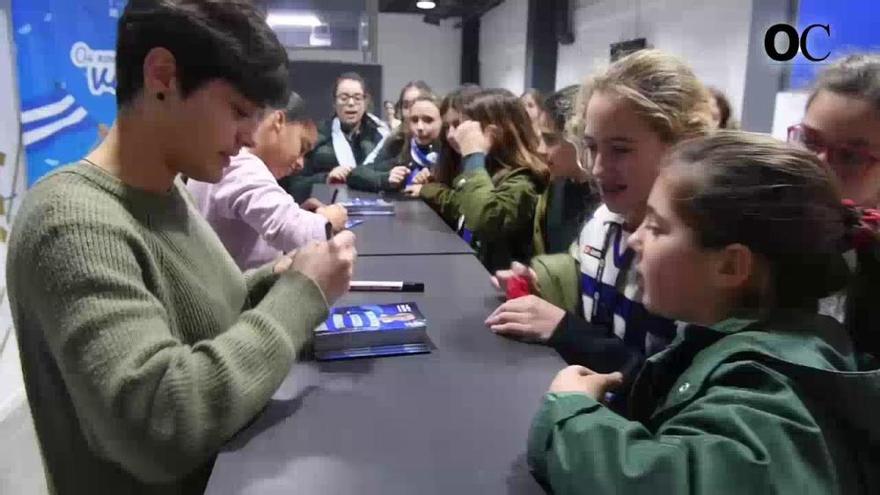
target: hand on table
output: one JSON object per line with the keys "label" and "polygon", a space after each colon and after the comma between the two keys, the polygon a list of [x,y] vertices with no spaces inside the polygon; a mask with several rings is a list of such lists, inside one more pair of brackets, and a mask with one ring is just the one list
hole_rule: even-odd
{"label": "hand on table", "polygon": [[333,232],[340,232],[344,229],[346,221],[348,220],[348,214],[346,208],[339,204],[331,204],[333,205],[324,206],[317,209],[316,213],[325,217],[331,224]]}
{"label": "hand on table", "polygon": [[357,254],[355,246],[355,235],[349,231],[342,231],[327,242],[314,243],[299,249],[292,256],[292,262],[289,268],[297,271],[308,277],[318,285],[322,291],[328,304],[331,305],[348,291]]}
{"label": "hand on table", "polygon": [[406,179],[410,172],[409,168],[405,166],[396,166],[389,171],[389,176],[388,181],[391,186],[397,188],[401,187]]}
{"label": "hand on table", "polygon": [[607,392],[611,391],[623,384],[623,375],[619,372],[608,374],[597,373],[585,367],[576,365],[564,368],[558,373],[548,389],[550,393],[582,393],[598,401],[603,401]]}
{"label": "hand on table", "polygon": [[537,342],[544,343],[548,341],[565,315],[564,310],[534,295],[530,295],[507,301],[498,307],[485,321],[485,325],[497,334],[528,342]]}
{"label": "hand on table", "polygon": [[406,187],[403,191],[405,195],[412,197],[419,197],[421,190],[423,186],[422,184],[414,184]]}
{"label": "hand on table", "polygon": [[537,286],[538,280],[536,272],[528,266],[518,262],[512,262],[510,270],[502,270],[496,271],[494,276],[491,277],[491,282],[494,287],[502,292],[507,293],[507,285],[510,280],[515,277],[520,277],[526,280],[529,286],[530,292],[535,293],[539,291]]}
{"label": "hand on table", "polygon": [[354,168],[340,165],[336,167],[330,171],[327,177],[327,184],[338,184],[347,182],[347,178]]}
{"label": "hand on table", "polygon": [[419,171],[413,179],[413,184],[421,185],[429,183],[433,178],[431,170],[427,168],[423,168],[420,172]]}

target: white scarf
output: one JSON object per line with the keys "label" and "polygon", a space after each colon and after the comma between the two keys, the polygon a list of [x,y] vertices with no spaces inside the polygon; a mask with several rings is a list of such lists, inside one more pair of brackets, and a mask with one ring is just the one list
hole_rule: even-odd
{"label": "white scarf", "polygon": [[[642,303],[642,290],[638,283],[635,265],[635,253],[627,247],[626,242],[630,234],[623,229],[624,219],[611,211],[603,203],[584,226],[578,239],[576,258],[580,261],[582,298],[584,317],[592,323],[601,323],[603,313],[611,312],[611,324],[614,334],[631,345],[637,346],[649,356],[667,346],[673,338],[669,333],[672,323],[656,315],[647,315]],[[631,316],[639,318],[639,328],[629,330],[628,325]],[[601,306],[597,307],[597,295]],[[636,333],[627,336],[628,331]]]}
{"label": "white scarf", "polygon": [[[359,165],[356,161],[350,143],[342,130],[341,123],[338,117],[334,117],[331,126],[331,135],[333,148],[339,165],[351,168],[357,167]],[[369,113],[365,113],[365,117],[370,119],[375,123],[382,138],[370,154],[366,158],[363,164],[368,164],[373,162],[381,149],[390,132],[386,124],[376,116]]]}

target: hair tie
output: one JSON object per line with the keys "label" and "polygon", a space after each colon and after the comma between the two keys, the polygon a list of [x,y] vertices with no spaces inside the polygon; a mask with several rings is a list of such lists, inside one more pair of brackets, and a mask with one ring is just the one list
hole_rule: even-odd
{"label": "hair tie", "polygon": [[878,233],[880,233],[880,210],[869,208],[858,207],[853,200],[846,199],[841,202],[844,208],[845,239],[847,248],[859,251],[863,251],[869,248],[878,242]]}

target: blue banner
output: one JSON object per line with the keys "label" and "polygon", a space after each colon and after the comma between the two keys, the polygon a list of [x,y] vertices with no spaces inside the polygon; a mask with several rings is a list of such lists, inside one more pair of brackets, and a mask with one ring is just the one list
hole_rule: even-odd
{"label": "blue banner", "polygon": [[17,52],[18,78],[21,101],[21,118],[27,162],[28,187],[52,169],[81,159],[99,142],[99,126],[111,126],[116,116],[116,100],[115,47],[117,23],[127,0],[14,0],[12,6],[14,36]]}
{"label": "blue banner", "polygon": [[817,59],[829,54],[828,59],[818,63],[807,60],[802,53],[797,53],[792,70],[790,88],[797,90],[808,88],[812,83],[817,73],[831,63],[849,54],[855,53],[880,51],[880,33],[877,29],[877,21],[880,17],[880,3],[876,0],[849,0],[841,1],[819,0],[799,0],[798,33],[803,33],[810,26],[816,24],[829,26],[830,36],[817,26],[811,31],[806,42],[808,50]]}

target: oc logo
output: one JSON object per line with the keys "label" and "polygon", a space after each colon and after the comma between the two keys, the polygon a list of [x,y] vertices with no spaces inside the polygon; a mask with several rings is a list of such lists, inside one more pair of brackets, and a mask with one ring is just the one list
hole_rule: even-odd
{"label": "oc logo", "polygon": [[[818,58],[812,55],[808,48],[807,41],[811,31],[815,28],[820,28],[830,37],[831,31],[829,24],[813,24],[805,28],[802,34],[799,34],[794,26],[782,23],[771,26],[766,32],[764,42],[765,51],[770,58],[776,61],[789,61],[795,57],[800,46],[800,50],[808,60],[815,62],[823,61],[829,57],[830,51],[822,57]],[[775,44],[776,36],[782,32],[788,39],[789,43],[787,49],[781,53],[776,49]]]}

